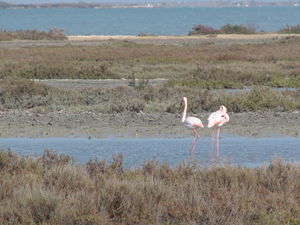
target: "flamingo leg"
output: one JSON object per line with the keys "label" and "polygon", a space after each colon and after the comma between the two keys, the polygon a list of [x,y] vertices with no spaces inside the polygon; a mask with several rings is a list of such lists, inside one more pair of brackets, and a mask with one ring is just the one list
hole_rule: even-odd
{"label": "flamingo leg", "polygon": [[194,135],[194,137],[191,148],[190,147],[190,152],[193,156],[194,158],[195,150],[196,143],[200,136],[199,135],[195,129],[193,129]]}
{"label": "flamingo leg", "polygon": [[196,130],[197,129],[194,129],[195,137],[194,150],[194,154],[195,152],[195,147],[197,142],[200,137],[200,136]]}
{"label": "flamingo leg", "polygon": [[193,154],[195,145],[195,137],[192,142],[192,144],[190,150],[189,149],[190,154]]}
{"label": "flamingo leg", "polygon": [[214,149],[214,132],[215,128],[213,126],[212,131],[212,139],[211,150],[213,153]]}
{"label": "flamingo leg", "polygon": [[217,141],[216,145],[217,153],[217,157],[221,156],[220,155],[219,145],[219,141],[220,127],[216,128],[218,129],[217,132],[217,136],[216,140],[217,138],[216,143]]}
{"label": "flamingo leg", "polygon": [[200,136],[196,130],[195,128],[194,130],[195,135],[198,141],[199,137],[200,139]]}

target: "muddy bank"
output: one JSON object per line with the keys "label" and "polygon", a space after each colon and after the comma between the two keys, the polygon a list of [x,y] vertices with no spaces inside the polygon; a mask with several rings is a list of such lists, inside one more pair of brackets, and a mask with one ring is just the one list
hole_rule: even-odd
{"label": "muddy bank", "polygon": [[[105,114],[90,112],[82,112],[78,113],[61,111],[42,114],[29,111],[6,111],[0,113],[0,125],[1,129],[0,134],[0,138],[17,137],[33,137],[37,138],[46,137],[88,137],[95,138],[118,137],[188,137],[192,133],[182,126],[180,122],[180,114],[171,114],[167,113],[155,114],[133,113]],[[286,135],[300,137],[300,112],[269,112],[265,113],[259,112],[253,113],[229,113],[231,121],[222,128],[222,132],[228,134],[256,137],[266,137],[270,135]],[[205,123],[209,113],[202,113],[193,116],[198,116]],[[201,135],[205,136],[210,135],[210,130],[206,128],[200,130]]]}

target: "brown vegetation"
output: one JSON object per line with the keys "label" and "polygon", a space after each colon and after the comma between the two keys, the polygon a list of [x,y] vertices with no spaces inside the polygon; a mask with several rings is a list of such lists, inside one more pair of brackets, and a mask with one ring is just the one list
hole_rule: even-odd
{"label": "brown vegetation", "polygon": [[[27,109],[43,107],[43,110],[52,110],[56,108],[77,107],[108,113],[129,111],[134,112],[179,112],[178,99],[186,95],[189,99],[189,107],[192,112],[207,111],[215,110],[220,104],[226,104],[229,111],[240,112],[263,110],[285,111],[300,110],[299,91],[293,91],[277,92],[265,87],[283,87],[300,88],[300,69],[299,65],[300,53],[300,38],[288,37],[261,44],[244,44],[216,45],[212,43],[197,45],[164,45],[142,44],[126,41],[113,41],[97,46],[76,46],[68,45],[61,47],[55,46],[49,47],[45,46],[10,49],[0,48],[0,55],[0,109]],[[128,83],[130,87],[109,88],[78,90],[68,90],[53,88],[18,79],[23,78],[29,79],[74,78],[90,78],[94,79],[117,78],[123,77],[129,79]],[[209,89],[238,88],[258,85],[251,91],[222,94],[205,90]],[[149,83],[149,78],[169,78],[168,84],[152,87]],[[135,78],[139,78],[139,82],[134,84]]]}
{"label": "brown vegetation", "polygon": [[127,41],[114,41],[98,46],[76,46],[68,45],[61,47],[32,47],[17,49],[0,49],[0,78],[35,78],[39,79],[64,78],[98,79],[113,78],[129,78],[134,74],[136,78],[165,78],[172,79],[180,85],[191,86],[200,85],[201,88],[238,88],[242,86],[257,85],[264,85],[274,87],[300,87],[300,69],[299,65],[300,51],[300,38],[287,37],[283,39],[274,39],[271,43],[251,44],[216,45],[212,42],[200,45],[184,45],[186,46],[139,44]]}
{"label": "brown vegetation", "polygon": [[161,164],[155,161],[149,161],[134,169],[127,169],[123,167],[122,155],[115,156],[111,162],[94,159],[83,165],[76,164],[69,156],[54,154],[47,150],[42,156],[35,158],[20,157],[10,152],[0,151],[0,167],[1,185],[0,223],[9,225],[28,224],[42,224],[46,225],[65,224],[140,224],[197,224],[216,225],[249,224],[262,225],[269,224],[276,225],[300,224],[300,169],[298,165],[287,163],[280,160],[273,160],[269,165],[251,169],[249,168],[228,166],[201,168],[192,162],[179,165],[172,169],[167,163]]}
{"label": "brown vegetation", "polygon": [[189,32],[188,35],[204,35],[217,34],[218,32],[218,30],[216,30],[213,28],[212,27],[199,24],[200,25],[197,25],[193,26],[192,31]]}

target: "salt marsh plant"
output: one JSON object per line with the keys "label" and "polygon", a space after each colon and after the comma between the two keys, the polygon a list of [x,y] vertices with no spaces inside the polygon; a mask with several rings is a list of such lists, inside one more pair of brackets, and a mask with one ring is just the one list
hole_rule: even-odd
{"label": "salt marsh plant", "polygon": [[156,161],[149,161],[134,169],[128,169],[123,166],[123,159],[121,155],[113,157],[112,161],[92,159],[85,164],[78,164],[69,157],[64,155],[57,155],[52,152],[47,151],[41,156],[32,158],[18,156],[11,152],[0,151],[0,168],[1,184],[0,195],[1,199],[0,208],[0,224],[52,224],[142,224],[205,224],[211,225],[254,224],[258,225],[272,224],[276,225],[289,224],[299,224],[300,220],[300,184],[299,180],[300,172],[299,165],[285,162],[279,159],[272,160],[269,165],[253,168],[226,166],[219,166],[199,167],[196,163],[187,162],[171,168],[167,163],[160,163]]}
{"label": "salt marsh plant", "polygon": [[205,111],[212,111],[220,105],[225,104],[230,112],[266,111],[270,110],[277,111],[282,111],[299,110],[300,106],[299,97],[300,91],[274,91],[267,87],[259,86],[248,91],[223,93],[219,92],[211,92],[207,90],[196,87],[168,87],[168,85],[155,87],[151,86],[147,86],[142,88],[130,87],[103,88],[89,89],[71,90],[51,87],[28,80],[12,80],[0,79],[0,108],[5,109],[29,109],[42,108],[50,110],[56,108],[66,109],[70,108],[79,107],[83,110],[97,110],[104,113],[138,112],[148,110],[151,112],[167,112],[176,113],[180,111],[178,101],[183,96],[189,97],[189,109],[194,113]]}

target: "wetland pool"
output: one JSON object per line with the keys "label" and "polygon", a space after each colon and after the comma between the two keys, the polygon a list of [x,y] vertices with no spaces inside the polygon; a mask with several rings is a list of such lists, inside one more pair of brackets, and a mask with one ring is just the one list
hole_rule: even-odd
{"label": "wetland pool", "polygon": [[[26,156],[34,156],[41,155],[45,149],[51,150],[58,154],[64,154],[72,156],[78,163],[85,163],[89,160],[96,157],[101,160],[105,159],[111,161],[113,155],[123,154],[125,167],[132,168],[140,166],[146,161],[154,159],[160,162],[166,162],[173,167],[184,161],[191,160],[192,158],[189,153],[189,149],[193,138],[107,138],[103,139],[91,138],[71,138],[0,138],[0,149],[3,151],[10,149],[15,153]],[[202,166],[209,165],[217,161],[221,163],[228,163],[232,165],[239,165],[249,167],[257,167],[264,164],[268,164],[272,158],[281,158],[289,162],[300,163],[300,138],[285,136],[276,136],[260,138],[242,137],[236,136],[224,135],[220,140],[220,158],[216,158],[214,153],[211,148],[211,137],[206,137],[200,138],[196,146],[196,151],[194,159]]]}

